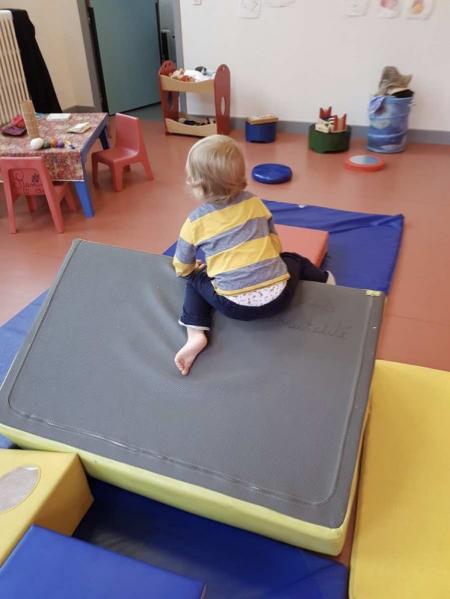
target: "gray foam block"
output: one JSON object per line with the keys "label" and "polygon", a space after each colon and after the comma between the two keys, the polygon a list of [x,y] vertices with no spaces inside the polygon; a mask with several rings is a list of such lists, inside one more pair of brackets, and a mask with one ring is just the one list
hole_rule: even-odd
{"label": "gray foam block", "polygon": [[180,376],[173,362],[174,354],[185,341],[185,330],[176,324],[183,297],[183,282],[175,277],[170,258],[79,241],[71,249],[41,311],[0,391],[0,423],[44,437],[275,510],[286,515],[328,527],[340,527],[346,514],[363,427],[384,297],[353,289],[301,282],[289,310],[271,319],[250,322],[232,321],[216,313],[209,347],[198,358],[188,378]]}

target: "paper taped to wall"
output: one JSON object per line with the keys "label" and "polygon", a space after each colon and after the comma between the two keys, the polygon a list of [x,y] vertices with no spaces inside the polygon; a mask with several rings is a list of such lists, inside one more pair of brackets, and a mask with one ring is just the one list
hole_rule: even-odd
{"label": "paper taped to wall", "polygon": [[385,18],[395,18],[401,15],[402,7],[402,0],[378,0],[378,16]]}
{"label": "paper taped to wall", "polygon": [[407,0],[406,9],[406,15],[408,18],[419,19],[424,19],[428,18],[431,14],[433,10],[434,6],[434,0]]}
{"label": "paper taped to wall", "polygon": [[369,0],[344,0],[344,6],[345,14],[350,17],[366,16],[369,5]]}

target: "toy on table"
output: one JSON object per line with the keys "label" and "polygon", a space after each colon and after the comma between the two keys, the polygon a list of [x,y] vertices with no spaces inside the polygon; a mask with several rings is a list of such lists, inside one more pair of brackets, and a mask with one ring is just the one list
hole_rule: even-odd
{"label": "toy on table", "polygon": [[71,133],[80,134],[84,133],[89,130],[91,126],[89,122],[81,122],[83,123],[78,123],[74,125],[67,130],[67,133]]}
{"label": "toy on table", "polygon": [[245,129],[247,142],[270,143],[275,141],[277,127],[278,117],[273,114],[267,114],[265,115],[248,117],[246,123]]}
{"label": "toy on table", "polygon": [[344,114],[340,117],[332,113],[332,106],[325,108],[320,108],[319,117],[316,123],[310,126],[309,131],[309,148],[319,153],[336,152],[348,151],[351,134],[351,129],[347,124],[347,114]]}
{"label": "toy on table", "polygon": [[26,133],[26,129],[24,120],[22,115],[16,115],[7,125],[3,127],[1,131],[3,135],[8,136],[21,136]]}
{"label": "toy on table", "polygon": [[60,148],[70,147],[71,149],[75,149],[74,145],[66,141],[61,138],[54,137],[49,139],[47,138],[44,139],[39,137],[36,137],[30,141],[30,149],[37,151],[41,149]]}
{"label": "toy on table", "polygon": [[32,139],[30,142],[30,149],[34,150],[38,150],[42,148],[44,144],[44,139],[43,139],[39,137]]}
{"label": "toy on table", "polygon": [[47,115],[46,119],[49,121],[66,121],[70,119],[72,115],[69,113],[51,113]]}
{"label": "toy on table", "polygon": [[23,117],[28,134],[30,138],[39,138],[39,130],[37,120],[33,103],[31,100],[26,100],[21,102],[21,108]]}
{"label": "toy on table", "polygon": [[344,161],[344,165],[347,169],[360,171],[371,172],[377,171],[382,169],[386,166],[384,160],[379,157],[367,154],[362,154],[358,155],[354,155],[349,157]]}

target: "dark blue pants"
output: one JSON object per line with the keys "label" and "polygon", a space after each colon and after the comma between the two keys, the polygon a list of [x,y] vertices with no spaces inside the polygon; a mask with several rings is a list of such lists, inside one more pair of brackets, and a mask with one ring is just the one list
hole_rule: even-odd
{"label": "dark blue pants", "polygon": [[270,317],[284,310],[290,303],[294,295],[299,280],[305,280],[326,283],[329,273],[318,268],[307,259],[295,253],[283,252],[281,256],[287,267],[290,277],[285,288],[279,297],[267,304],[259,307],[241,306],[216,293],[211,280],[204,271],[196,272],[187,278],[184,302],[180,321],[183,325],[210,328],[211,324],[211,316],[213,308],[228,317],[233,319],[246,321]]}

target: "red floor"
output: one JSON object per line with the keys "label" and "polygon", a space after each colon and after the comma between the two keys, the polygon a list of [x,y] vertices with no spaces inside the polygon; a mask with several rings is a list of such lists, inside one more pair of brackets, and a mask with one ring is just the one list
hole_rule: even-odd
{"label": "red floor", "polygon": [[[378,355],[382,358],[450,370],[450,285],[448,275],[450,264],[450,242],[447,230],[450,219],[448,192],[450,182],[449,151],[446,146],[413,145],[403,154],[388,156],[386,170],[371,174],[350,172],[342,167],[343,155],[319,155],[307,150],[305,136],[283,134],[273,145],[243,144],[249,168],[257,162],[273,161],[289,163],[294,171],[293,181],[273,188],[252,182],[251,189],[265,197],[282,201],[380,213],[403,213],[407,219],[399,261],[386,308]],[[66,233],[57,235],[44,205],[33,217],[27,212],[25,201],[16,204],[19,232],[15,235],[8,234],[4,203],[0,201],[0,322],[4,322],[49,286],[72,240],[81,238],[159,253],[174,241],[183,220],[194,204],[184,188],[184,163],[188,149],[195,140],[191,138],[164,135],[161,122],[142,121],[155,177],[153,182],[146,181],[142,170],[137,166],[126,176],[124,192],[113,193],[108,172],[103,169],[100,176],[101,187],[92,191],[96,214],[94,219],[86,220],[80,211],[76,214],[66,213]],[[355,142],[352,150],[362,148],[362,143]],[[239,131],[235,138],[243,140]]]}

